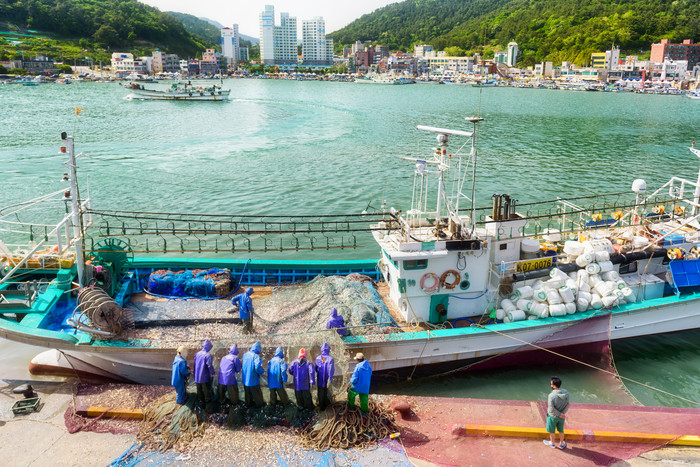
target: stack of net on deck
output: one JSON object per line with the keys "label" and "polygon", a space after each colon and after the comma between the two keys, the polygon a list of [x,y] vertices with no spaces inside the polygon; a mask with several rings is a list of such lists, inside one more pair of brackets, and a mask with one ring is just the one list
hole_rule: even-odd
{"label": "stack of net on deck", "polygon": [[393,413],[382,405],[370,398],[368,414],[364,417],[357,407],[351,408],[344,402],[337,402],[333,404],[324,411],[320,413],[317,420],[299,433],[301,437],[303,446],[308,449],[325,450],[332,448],[342,448],[365,447],[384,439],[393,433],[399,432],[399,428],[395,423]]}
{"label": "stack of net on deck", "polygon": [[183,405],[177,404],[175,400],[175,394],[171,393],[163,396],[150,404],[144,411],[144,418],[136,439],[148,449],[154,449],[163,451],[169,449],[179,443],[186,444],[203,435],[206,427],[205,417],[202,411],[195,406],[196,397],[189,397]]}
{"label": "stack of net on deck", "polygon": [[198,269],[181,271],[159,270],[151,273],[148,279],[148,291],[158,295],[172,297],[192,297],[203,298],[222,297],[228,295],[231,291],[233,281],[230,271],[226,269],[212,268],[207,270]]}
{"label": "stack of net on deck", "polygon": [[369,277],[358,275],[344,276],[319,276],[306,284],[274,287],[269,294],[257,292],[253,296],[255,312],[253,321],[254,331],[253,335],[246,335],[239,324],[231,323],[232,318],[239,315],[226,313],[231,306],[229,300],[200,301],[196,300],[178,301],[140,301],[127,304],[134,310],[138,328],[140,320],[157,319],[161,320],[187,318],[193,321],[191,325],[143,327],[128,333],[127,338],[147,339],[152,347],[169,348],[174,349],[183,344],[191,353],[200,350],[203,339],[209,339],[214,346],[213,353],[218,359],[225,355],[232,344],[237,343],[242,355],[256,341],[260,341],[264,349],[262,357],[265,361],[272,357],[276,347],[281,346],[289,360],[295,358],[300,348],[306,348],[310,358],[318,356],[322,343],[328,342],[336,359],[336,374],[341,374],[348,368],[345,359],[345,346],[335,330],[326,330],[326,323],[334,306],[345,319],[346,325],[353,334],[373,334],[382,335],[382,329],[395,329],[386,323],[394,323]]}

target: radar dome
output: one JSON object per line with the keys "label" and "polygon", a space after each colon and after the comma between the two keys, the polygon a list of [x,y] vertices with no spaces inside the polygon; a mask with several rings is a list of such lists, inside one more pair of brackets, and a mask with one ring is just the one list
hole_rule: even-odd
{"label": "radar dome", "polygon": [[647,187],[645,180],[641,179],[637,179],[633,182],[632,187],[632,191],[638,194],[646,193]]}

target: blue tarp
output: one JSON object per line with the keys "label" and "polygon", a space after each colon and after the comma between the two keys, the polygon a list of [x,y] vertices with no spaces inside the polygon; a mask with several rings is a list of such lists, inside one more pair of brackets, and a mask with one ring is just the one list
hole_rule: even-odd
{"label": "blue tarp", "polygon": [[[187,270],[177,273],[169,271],[164,273],[153,273],[149,276],[148,285],[148,291],[157,295],[176,297],[212,298],[217,296],[216,287],[217,281],[207,277],[212,275],[223,275],[231,281],[231,275],[229,271],[217,268],[213,268],[208,270],[199,272],[195,275],[193,271]],[[221,276],[217,280],[221,280]]]}

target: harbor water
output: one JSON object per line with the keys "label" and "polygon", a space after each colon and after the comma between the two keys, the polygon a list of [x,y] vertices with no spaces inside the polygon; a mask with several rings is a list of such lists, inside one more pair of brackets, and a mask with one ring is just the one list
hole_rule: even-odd
{"label": "harbor water", "polygon": [[[77,151],[86,154],[79,163],[83,195],[88,189],[95,208],[143,211],[268,215],[301,214],[356,214],[385,206],[409,210],[414,167],[401,157],[428,154],[435,145],[434,136],[414,129],[418,125],[470,130],[463,117],[479,115],[485,119],[480,126],[476,194],[477,206],[488,206],[493,193],[508,193],[521,203],[555,198],[630,190],[633,180],[642,177],[653,190],[675,175],[695,181],[700,161],[686,149],[700,134],[700,106],[697,101],[675,96],[441,85],[386,86],[331,82],[242,79],[224,81],[224,87],[232,89],[230,102],[197,103],[124,100],[129,91],[113,83],[46,84],[34,87],[0,85],[0,162],[3,168],[2,206],[62,189],[63,157],[57,153],[60,132],[75,134]],[[427,395],[539,400],[549,391],[548,378],[557,373],[576,402],[627,404],[631,399],[618,382],[584,366],[546,367],[530,366],[454,375],[384,387],[382,391]],[[613,344],[613,356],[619,374],[695,402],[700,400],[700,332],[690,331],[671,335],[642,338]],[[377,259],[379,250],[369,235],[357,237],[359,248],[299,252],[235,253],[239,258]],[[40,350],[0,341],[0,378],[25,378],[27,362]],[[644,405],[693,406],[689,402],[628,382],[629,392]],[[457,150],[461,142],[454,140],[450,149]],[[77,117],[74,107],[84,110]]]}

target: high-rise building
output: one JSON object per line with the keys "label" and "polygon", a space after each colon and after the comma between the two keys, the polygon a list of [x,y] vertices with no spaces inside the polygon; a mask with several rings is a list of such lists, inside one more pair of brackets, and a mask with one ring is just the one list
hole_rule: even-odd
{"label": "high-rise building", "polygon": [[266,5],[264,10],[260,14],[260,59],[263,64],[274,64],[275,56],[275,37],[274,14],[274,6],[270,5]]}
{"label": "high-rise building", "polygon": [[296,17],[289,16],[289,13],[283,12],[280,15],[280,26],[275,26],[274,31],[274,59],[276,65],[297,65],[297,28]]}
{"label": "high-rise building", "polygon": [[517,57],[519,53],[518,44],[515,42],[510,42],[507,47],[507,53],[506,64],[511,67],[516,67]]}
{"label": "high-rise building", "polygon": [[700,63],[700,44],[694,44],[692,39],[683,40],[682,44],[673,44],[667,39],[662,39],[660,43],[656,44],[652,44],[651,51],[650,60],[657,63],[663,63],[668,59],[674,61],[684,60],[688,61],[688,69],[692,69],[696,64]]}
{"label": "high-rise building", "polygon": [[224,27],[221,31],[222,55],[231,63],[236,63],[241,61],[240,52],[240,42],[237,24],[233,24],[232,28]]}
{"label": "high-rise building", "polygon": [[325,33],[325,23],[322,17],[316,17],[310,20],[302,20],[302,45],[303,61],[304,65],[321,66],[331,66],[333,63],[333,43],[332,39],[327,39]]}

